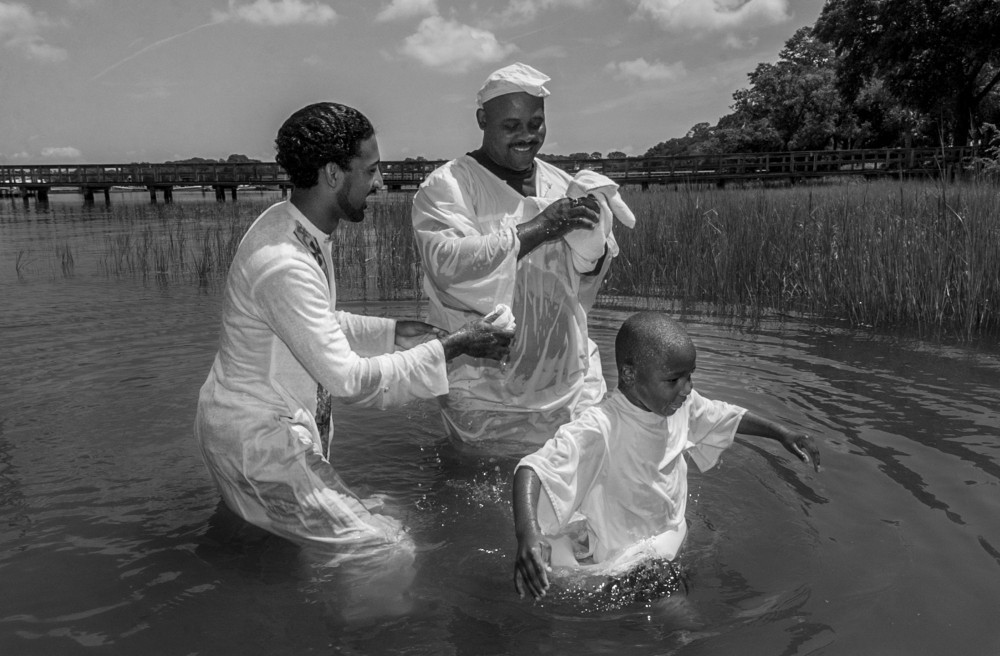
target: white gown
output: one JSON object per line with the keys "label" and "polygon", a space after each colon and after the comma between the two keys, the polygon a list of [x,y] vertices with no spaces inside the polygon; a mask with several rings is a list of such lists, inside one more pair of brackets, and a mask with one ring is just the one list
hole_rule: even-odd
{"label": "white gown", "polygon": [[434,340],[402,352],[394,352],[395,320],[337,312],[329,240],[288,201],[275,204],[258,217],[241,242],[230,269],[224,299],[219,351],[200,393],[195,429],[207,467],[227,505],[244,519],[267,530],[305,545],[383,545],[406,539],[397,520],[370,511],[343,486],[333,466],[323,457],[316,419],[317,382],[334,396],[352,402],[385,407],[418,398],[430,398],[447,392],[446,363],[440,341]]}
{"label": "white gown", "polygon": [[538,475],[542,487],[537,510],[539,526],[553,545],[553,565],[577,566],[581,560],[601,565],[601,571],[609,574],[624,571],[641,559],[653,556],[670,560],[675,557],[686,536],[687,464],[683,454],[687,453],[703,472],[716,464],[721,453],[731,445],[745,409],[725,402],[706,399],[694,390],[673,416],[665,417],[641,410],[616,390],[601,403],[583,412],[577,420],[563,427],[541,449],[523,458],[517,467],[529,467]]}
{"label": "white gown", "polygon": [[[412,214],[415,237],[424,268],[424,289],[429,299],[428,322],[451,331],[492,311],[497,304],[510,305],[518,327],[509,360],[504,367],[493,361],[456,358],[449,366],[450,392],[441,402],[447,430],[464,442],[511,446],[519,452],[538,446],[582,409],[599,401],[606,392],[598,349],[588,336],[587,316],[617,246],[609,236],[609,255],[597,275],[582,275],[574,269],[570,250],[564,240],[544,243],[519,261],[517,257],[520,246],[515,226],[536,216],[540,204],[523,197],[466,154],[438,168],[424,181],[414,199]],[[541,200],[565,197],[570,175],[551,165],[536,159],[535,190]]]}

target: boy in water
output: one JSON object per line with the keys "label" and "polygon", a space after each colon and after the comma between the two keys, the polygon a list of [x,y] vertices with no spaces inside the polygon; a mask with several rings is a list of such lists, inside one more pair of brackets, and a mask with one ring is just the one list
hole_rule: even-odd
{"label": "boy in water", "polygon": [[687,464],[682,454],[687,453],[703,472],[714,466],[737,432],[776,440],[797,458],[819,470],[820,455],[811,438],[738,406],[704,398],[693,389],[692,382],[697,350],[681,324],[658,312],[641,312],[625,320],[615,340],[619,380],[618,389],[560,429],[542,448],[522,459],[515,470],[513,507],[517,542],[514,585],[522,599],[526,591],[537,599],[546,595],[549,565],[577,567],[599,566],[601,572],[616,575],[616,565],[627,566],[649,557],[669,562],[674,559],[686,535]]}

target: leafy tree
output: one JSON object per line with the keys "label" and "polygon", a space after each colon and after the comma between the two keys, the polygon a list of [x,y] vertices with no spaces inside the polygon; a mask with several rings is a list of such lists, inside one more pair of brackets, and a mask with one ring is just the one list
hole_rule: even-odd
{"label": "leafy tree", "polygon": [[899,102],[886,88],[882,80],[875,79],[868,82],[853,101],[852,108],[856,124],[856,145],[868,147],[892,147],[933,146],[939,141],[935,133],[933,122],[928,115],[913,109],[902,106]]}
{"label": "leafy tree", "polygon": [[694,155],[722,152],[716,148],[715,129],[708,122],[701,122],[691,128],[684,137],[669,139],[650,148],[645,153],[645,157]]}
{"label": "leafy tree", "polygon": [[762,152],[783,150],[784,145],[781,137],[766,118],[754,118],[741,111],[721,117],[715,131],[715,139],[719,152]]}
{"label": "leafy tree", "polygon": [[995,0],[828,0],[814,29],[815,36],[832,45],[839,57],[838,84],[848,99],[856,99],[869,81],[878,78],[884,80],[886,89],[908,106],[942,118],[942,126],[951,126],[952,142],[958,146],[968,143],[971,128],[981,120],[980,109],[1000,80],[1000,3]]}
{"label": "leafy tree", "polygon": [[802,27],[787,41],[776,63],[760,63],[749,76],[750,86],[734,93],[734,113],[719,122],[720,141],[733,151],[787,150],[821,149],[852,142],[857,135],[857,128],[849,107],[842,100],[836,86],[835,56],[831,47],[813,36],[809,27]]}
{"label": "leafy tree", "polygon": [[625,153],[617,150],[607,153],[606,158],[609,159],[624,159],[629,156]]}

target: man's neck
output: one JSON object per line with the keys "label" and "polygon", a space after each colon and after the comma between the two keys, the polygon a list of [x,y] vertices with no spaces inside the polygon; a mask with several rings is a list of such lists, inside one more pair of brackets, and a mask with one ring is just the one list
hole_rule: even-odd
{"label": "man's neck", "polygon": [[336,230],[339,221],[328,208],[324,207],[312,189],[303,189],[293,188],[289,201],[295,207],[319,230],[329,236]]}
{"label": "man's neck", "polygon": [[496,163],[487,153],[483,147],[467,154],[478,163],[503,181],[518,193],[524,196],[534,195],[534,175],[536,167],[534,161],[529,168],[522,171],[516,171]]}

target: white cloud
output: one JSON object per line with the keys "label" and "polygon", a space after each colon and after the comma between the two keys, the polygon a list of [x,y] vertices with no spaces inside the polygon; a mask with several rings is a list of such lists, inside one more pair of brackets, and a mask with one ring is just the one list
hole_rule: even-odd
{"label": "white cloud", "polygon": [[389,4],[379,12],[375,19],[376,21],[381,22],[403,19],[424,15],[438,15],[437,3],[436,0],[392,0]]}
{"label": "white cloud", "polygon": [[639,18],[652,18],[667,31],[681,33],[688,31],[721,31],[775,24],[783,22],[790,18],[788,10],[789,0],[640,0],[635,16]]}
{"label": "white cloud", "polygon": [[77,159],[81,157],[82,153],[77,148],[71,147],[48,147],[42,149],[41,154],[42,158],[57,159]]}
{"label": "white cloud", "polygon": [[757,36],[750,36],[742,38],[733,34],[727,34],[723,40],[723,44],[728,48],[735,50],[748,50],[756,47],[759,40]]}
{"label": "white cloud", "polygon": [[403,54],[416,60],[431,68],[436,68],[452,72],[463,72],[483,63],[494,63],[514,53],[518,48],[511,44],[501,44],[493,33],[438,16],[432,16],[421,21],[416,33],[406,38],[400,50]]}
{"label": "white cloud", "polygon": [[539,13],[548,10],[567,8],[576,9],[584,9],[595,4],[594,0],[511,0],[501,14],[504,20],[512,22],[526,22],[535,19]]}
{"label": "white cloud", "polygon": [[260,26],[284,26],[302,24],[320,25],[333,24],[338,17],[334,9],[320,2],[309,2],[301,0],[255,0],[252,4],[239,5],[233,0],[229,0],[227,12],[213,12],[213,22],[232,21],[241,21]]}
{"label": "white cloud", "polygon": [[608,64],[605,68],[617,79],[648,81],[676,80],[685,75],[686,71],[683,63],[665,64],[658,61],[647,62],[643,57],[635,60]]}
{"label": "white cloud", "polygon": [[545,59],[562,59],[570,56],[565,46],[555,44],[545,46],[526,54],[523,61],[537,61]]}
{"label": "white cloud", "polygon": [[0,40],[6,48],[19,52],[27,58],[45,62],[57,62],[67,59],[67,52],[63,49],[46,43],[39,33],[53,24],[43,13],[33,12],[30,8],[21,3],[0,2]]}

